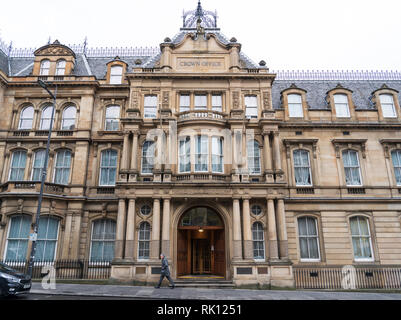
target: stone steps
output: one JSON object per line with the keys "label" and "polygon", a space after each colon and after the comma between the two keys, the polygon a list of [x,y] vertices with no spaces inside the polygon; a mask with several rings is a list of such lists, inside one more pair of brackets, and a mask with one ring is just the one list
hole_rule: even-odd
{"label": "stone steps", "polygon": [[179,279],[175,281],[175,283],[176,287],[191,288],[213,288],[226,289],[235,288],[235,286],[232,281],[227,280],[213,279]]}

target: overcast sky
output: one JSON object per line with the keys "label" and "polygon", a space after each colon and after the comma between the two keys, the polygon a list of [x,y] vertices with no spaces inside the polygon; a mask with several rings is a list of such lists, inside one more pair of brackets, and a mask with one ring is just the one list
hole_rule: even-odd
{"label": "overcast sky", "polygon": [[[231,0],[202,0],[203,9],[218,11],[218,25],[228,38],[235,36],[242,45],[242,51],[256,62],[264,59],[271,70],[289,69],[332,70],[401,70],[401,0],[262,0],[235,1]],[[2,40],[8,43],[12,40],[15,47],[32,47],[37,48],[47,43],[49,36],[53,42],[56,38],[63,44],[82,43],[88,36],[88,46],[95,47],[158,46],[166,36],[173,37],[182,25],[182,11],[196,9],[197,0],[45,0],[18,0],[10,1],[2,0],[2,7],[0,13],[0,33]]]}

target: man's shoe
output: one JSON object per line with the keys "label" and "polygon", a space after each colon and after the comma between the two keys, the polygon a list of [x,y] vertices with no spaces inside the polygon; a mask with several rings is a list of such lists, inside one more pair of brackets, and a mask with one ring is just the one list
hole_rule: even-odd
{"label": "man's shoe", "polygon": [[156,287],[153,287],[157,289],[161,287],[159,286],[155,286]]}
{"label": "man's shoe", "polygon": [[170,286],[170,289],[174,289],[176,287],[174,286]]}

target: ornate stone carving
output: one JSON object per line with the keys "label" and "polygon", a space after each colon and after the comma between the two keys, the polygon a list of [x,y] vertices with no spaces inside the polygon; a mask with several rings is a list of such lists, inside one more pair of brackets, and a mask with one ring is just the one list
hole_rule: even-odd
{"label": "ornate stone carving", "polygon": [[240,107],[240,105],[239,92],[234,92],[233,91],[232,96],[233,109],[239,109]]}
{"label": "ornate stone carving", "polygon": [[165,109],[169,109],[170,103],[169,93],[168,91],[164,91],[162,95],[162,108]]}
{"label": "ornate stone carving", "polygon": [[139,92],[137,91],[132,91],[131,94],[131,109],[138,109],[139,107]]}
{"label": "ornate stone carving", "polygon": [[270,109],[270,96],[269,92],[263,92],[263,108],[266,109]]}

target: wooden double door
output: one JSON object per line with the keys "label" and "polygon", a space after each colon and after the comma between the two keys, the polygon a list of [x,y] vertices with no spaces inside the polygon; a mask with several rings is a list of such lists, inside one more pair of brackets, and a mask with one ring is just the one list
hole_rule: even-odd
{"label": "wooden double door", "polygon": [[225,277],[225,244],[224,229],[220,228],[205,228],[201,233],[197,227],[197,229],[191,228],[178,228],[177,271],[178,276],[189,275],[219,275]]}

